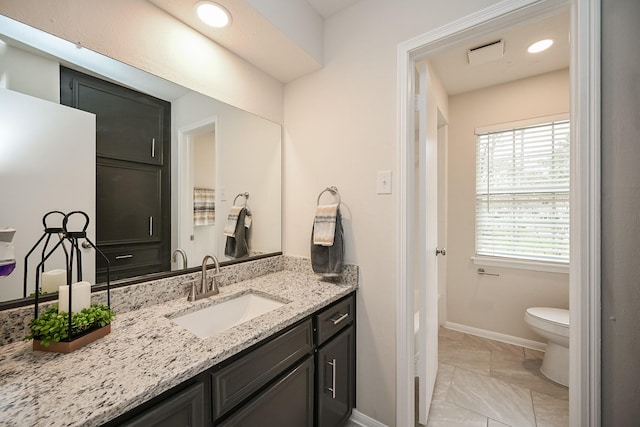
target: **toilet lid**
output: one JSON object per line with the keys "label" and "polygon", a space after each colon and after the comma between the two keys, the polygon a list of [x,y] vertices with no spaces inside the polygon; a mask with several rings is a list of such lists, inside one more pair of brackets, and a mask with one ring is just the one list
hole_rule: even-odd
{"label": "toilet lid", "polygon": [[557,324],[558,325],[568,327],[569,325],[569,310],[563,309],[544,307],[531,307],[526,310],[529,315],[536,317],[542,320]]}

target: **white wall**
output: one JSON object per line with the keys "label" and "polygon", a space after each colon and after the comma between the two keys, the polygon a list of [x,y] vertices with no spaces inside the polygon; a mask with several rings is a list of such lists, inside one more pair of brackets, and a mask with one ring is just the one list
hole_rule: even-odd
{"label": "white wall", "polygon": [[396,111],[397,80],[396,65],[396,50],[399,43],[485,7],[496,2],[491,0],[403,1],[370,0],[359,2],[325,22],[325,68],[285,85],[285,156],[284,250],[287,254],[309,256],[309,239],[317,194],[327,185],[336,185],[342,194],[345,232],[346,261],[360,265],[361,279],[357,299],[357,410],[389,426],[395,425],[396,383],[395,329],[396,309],[396,195],[376,195],[376,174],[378,170],[392,169],[395,175],[397,142]]}
{"label": "white wall", "polygon": [[0,13],[4,15],[55,35],[189,88],[280,123],[283,119],[283,88],[281,83],[166,13],[146,0],[61,0],[53,2],[43,2],[39,0],[0,1]]}
{"label": "white wall", "polygon": [[490,273],[499,273],[499,277],[477,275],[477,266],[470,259],[475,253],[475,151],[476,140],[474,129],[478,127],[561,113],[569,113],[570,83],[568,70],[562,70],[505,84],[450,97],[449,101],[448,180],[449,187],[448,216],[448,246],[447,256],[448,270],[447,303],[448,321],[504,334],[539,341],[543,340],[527,327],[523,318],[526,307],[541,306],[568,308],[569,300],[568,274],[552,273],[493,267],[484,267]]}

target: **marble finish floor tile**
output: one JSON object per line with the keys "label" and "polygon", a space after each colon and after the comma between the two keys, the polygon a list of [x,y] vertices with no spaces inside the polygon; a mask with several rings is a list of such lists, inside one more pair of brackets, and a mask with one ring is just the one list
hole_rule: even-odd
{"label": "marble finish floor tile", "polygon": [[450,387],[452,381],[455,368],[453,365],[443,363],[439,363],[439,365],[433,394],[432,401],[446,400]]}
{"label": "marble finish floor tile", "polygon": [[533,404],[537,423],[537,427],[564,427],[569,426],[569,404],[568,400],[555,398],[554,397],[532,391]]}
{"label": "marble finish floor tile", "polygon": [[504,359],[492,354],[491,372],[490,376],[515,385],[523,387],[561,399],[568,399],[568,388],[550,380],[540,372],[540,367],[542,360],[537,358],[529,359]]}
{"label": "marble finish floor tile", "polygon": [[460,407],[446,401],[433,401],[429,413],[427,427],[487,427],[487,417]]}
{"label": "marble finish floor tile", "polygon": [[507,383],[500,380],[475,373],[456,367],[447,401],[461,407],[486,416],[492,419],[511,425],[521,427],[535,427],[535,419],[530,390]]}
{"label": "marble finish floor tile", "polygon": [[[539,368],[544,357],[544,352],[494,341],[441,327],[439,331],[439,365],[429,419],[429,426],[483,425],[489,427],[521,427],[525,426],[548,427],[565,427],[569,424],[568,403],[568,388],[549,380],[540,373]],[[486,424],[476,424],[482,418],[486,420]],[[416,422],[416,427],[424,427]]]}
{"label": "marble finish floor tile", "polygon": [[469,348],[476,348],[482,350],[487,350],[492,352],[492,354],[498,355],[504,358],[517,358],[521,359],[525,357],[523,347],[505,343],[471,335],[465,334],[462,344]]}
{"label": "marble finish floor tile", "polygon": [[490,375],[491,363],[491,351],[485,349],[471,348],[464,345],[462,341],[456,341],[444,339],[439,341],[439,346],[438,357],[439,361],[443,363],[460,367],[486,376]]}

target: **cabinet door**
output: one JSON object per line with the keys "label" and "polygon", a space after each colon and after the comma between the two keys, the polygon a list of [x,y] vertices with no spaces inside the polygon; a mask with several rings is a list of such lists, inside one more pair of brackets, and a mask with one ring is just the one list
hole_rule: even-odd
{"label": "cabinet door", "polygon": [[161,233],[161,204],[162,200],[161,187],[162,171],[157,168],[142,165],[132,164],[123,165],[100,162],[96,166],[97,198],[97,240],[100,245],[134,243],[160,242]]}
{"label": "cabinet door", "polygon": [[61,103],[96,114],[96,155],[101,157],[159,165],[163,165],[164,139],[170,138],[165,133],[165,116],[168,112],[168,102],[104,81],[97,79],[63,68],[61,74]]}
{"label": "cabinet door", "polygon": [[220,423],[214,425],[228,427],[252,427],[261,426],[294,427],[313,427],[313,410],[314,370],[313,357],[309,356],[301,363],[261,394],[235,412],[232,416]]}
{"label": "cabinet door", "polygon": [[316,392],[317,396],[317,427],[337,427],[347,420],[351,413],[355,402],[355,342],[354,327],[350,326],[318,350],[317,357],[317,376],[318,380]]}
{"label": "cabinet door", "polygon": [[145,412],[139,416],[123,425],[129,427],[174,427],[178,426],[191,427],[198,427],[205,426],[204,407],[204,384],[200,382],[168,398]]}

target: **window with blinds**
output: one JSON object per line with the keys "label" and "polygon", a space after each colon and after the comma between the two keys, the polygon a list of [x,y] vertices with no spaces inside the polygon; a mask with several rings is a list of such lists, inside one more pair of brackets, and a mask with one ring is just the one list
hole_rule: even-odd
{"label": "window with blinds", "polygon": [[570,128],[568,120],[551,122],[496,132],[483,133],[477,136],[476,198],[476,255],[561,263],[569,263],[569,194]]}

